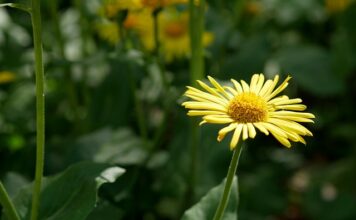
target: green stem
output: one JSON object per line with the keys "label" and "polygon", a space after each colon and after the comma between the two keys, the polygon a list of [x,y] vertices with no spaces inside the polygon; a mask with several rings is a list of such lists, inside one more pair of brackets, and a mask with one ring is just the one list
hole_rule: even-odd
{"label": "green stem", "polygon": [[202,79],[204,76],[204,59],[203,52],[204,54],[203,41],[204,24],[205,6],[205,0],[200,0],[198,5],[194,4],[195,0],[190,0],[190,35],[191,53],[190,74],[191,84],[196,84],[196,80]]}
{"label": "green stem", "polygon": [[[204,18],[205,0],[200,0],[199,5],[195,5],[194,0],[190,0],[190,41],[191,51],[190,74],[190,78],[191,84],[196,84],[196,80],[201,80],[204,76],[204,68],[203,45],[203,40],[202,38],[204,30]],[[191,147],[190,151],[191,157],[190,172],[190,180],[189,187],[187,193],[187,198],[192,198],[195,192],[195,187],[197,179],[198,149],[200,145],[200,138],[199,131],[197,127],[196,123],[191,123],[191,139],[190,143]],[[188,200],[187,203],[191,203]]]}
{"label": "green stem", "polygon": [[161,10],[162,9],[155,9],[153,12],[153,20],[154,36],[154,42],[155,44],[154,53],[158,58],[159,54],[160,47],[159,34],[159,29],[158,16]]}
{"label": "green stem", "polygon": [[238,144],[234,151],[227,174],[226,181],[223,193],[217,209],[214,216],[213,220],[221,220],[228,202],[231,190],[232,183],[236,172],[239,160],[242,150],[242,144]]}
{"label": "green stem", "polygon": [[162,8],[158,8],[154,10],[152,15],[153,17],[154,39],[155,46],[154,51],[154,55],[159,68],[163,86],[164,92],[167,92],[168,88],[168,82],[167,78],[165,74],[165,68],[160,51],[161,51],[160,48],[159,29],[159,21],[158,17],[160,13],[162,10]]}
{"label": "green stem", "polygon": [[33,37],[35,56],[36,90],[36,128],[37,132],[36,143],[37,143],[36,150],[36,163],[35,178],[32,201],[31,220],[37,220],[38,216],[40,201],[41,186],[42,182],[44,165],[45,139],[45,104],[44,81],[44,70],[42,56],[42,49],[41,26],[41,21],[40,0],[31,0],[32,8],[31,17],[33,29]]}
{"label": "green stem", "polygon": [[6,191],[6,190],[1,181],[0,182],[0,202],[4,209],[4,211],[6,215],[9,220],[20,220],[20,218],[9,196]]}

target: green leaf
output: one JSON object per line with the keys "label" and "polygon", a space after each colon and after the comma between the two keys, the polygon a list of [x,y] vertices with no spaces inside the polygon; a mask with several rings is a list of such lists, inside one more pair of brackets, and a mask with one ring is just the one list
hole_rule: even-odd
{"label": "green leaf", "polygon": [[105,128],[85,135],[79,138],[68,153],[67,158],[69,163],[80,160],[89,160],[94,161],[100,163],[104,163],[117,164],[121,166],[126,165],[133,165],[142,163],[146,159],[148,152],[144,148],[144,144],[140,138],[131,130],[127,128],[121,128],[117,130],[113,130],[108,128]]}
{"label": "green leaf", "polygon": [[25,11],[26,12],[31,13],[31,8],[23,4],[13,3],[2,3],[4,4],[0,4],[0,7],[9,7],[14,8]]}
{"label": "green leaf", "polygon": [[[121,175],[125,172],[124,169],[106,164],[102,164],[90,162],[81,162],[70,167],[61,173],[53,176],[44,178],[41,196],[41,201],[39,217],[40,220],[62,220],[64,219],[79,220],[85,219],[94,208],[97,201],[97,189],[104,183],[113,182]],[[32,186],[31,184],[20,191],[13,201],[22,219],[29,219],[30,217]]]}
{"label": "green leaf", "polygon": [[[184,213],[182,220],[209,220],[213,219],[214,215],[219,203],[221,196],[223,192],[226,180],[226,178],[221,184],[213,188],[195,205]],[[237,220],[238,193],[238,181],[235,175],[232,186],[230,197],[222,220]]]}
{"label": "green leaf", "polygon": [[324,96],[333,95],[338,95],[343,92],[344,86],[344,82],[332,72],[331,61],[331,57],[329,52],[319,47],[315,46],[301,46],[297,46],[284,48],[280,50],[277,56],[277,59],[283,71],[289,74],[292,74],[292,76],[298,83],[304,89],[316,95]]}

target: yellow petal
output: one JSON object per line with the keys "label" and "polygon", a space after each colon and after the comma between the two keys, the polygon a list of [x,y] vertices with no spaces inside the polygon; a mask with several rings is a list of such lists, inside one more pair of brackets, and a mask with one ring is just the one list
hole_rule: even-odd
{"label": "yellow petal", "polygon": [[250,91],[255,93],[255,91],[259,77],[259,74],[254,74],[251,78],[250,87]]}
{"label": "yellow petal", "polygon": [[220,115],[225,115],[225,113],[217,111],[200,110],[189,110],[187,114],[189,116],[198,116],[213,115],[217,115],[222,114]]}
{"label": "yellow petal", "polygon": [[234,120],[230,118],[226,117],[219,117],[208,115],[206,116],[203,117],[203,118],[206,122],[211,123],[220,124],[224,124],[234,122]]}
{"label": "yellow petal", "polygon": [[243,91],[247,93],[250,92],[250,89],[248,84],[243,80],[241,80],[241,84],[243,89]]}
{"label": "yellow petal", "polygon": [[232,139],[230,143],[230,150],[232,150],[237,146],[241,133],[243,126],[243,124],[238,124],[234,132]]}
{"label": "yellow petal", "polygon": [[233,79],[231,79],[231,81],[234,85],[236,89],[237,92],[239,93],[243,93],[243,90],[241,85],[240,84],[240,83]]}
{"label": "yellow petal", "polygon": [[213,102],[220,105],[225,106],[229,105],[227,101],[215,96],[211,95],[207,95],[202,93],[198,93],[191,91],[187,91],[184,95],[196,101],[205,102]]}
{"label": "yellow petal", "polygon": [[247,123],[247,126],[250,139],[251,138],[255,138],[256,134],[256,131],[253,125],[251,124],[253,123]]}
{"label": "yellow petal", "polygon": [[268,130],[273,134],[273,133],[279,136],[281,136],[285,138],[287,138],[287,136],[284,132],[283,130],[276,126],[270,123],[262,122],[261,124]]}
{"label": "yellow petal", "polygon": [[218,136],[217,139],[219,142],[223,140],[223,139],[226,135],[228,133],[233,130],[237,127],[237,124],[235,123],[233,123],[223,128],[218,132]]}
{"label": "yellow petal", "polygon": [[283,105],[294,104],[298,104],[302,102],[302,99],[298,98],[293,99],[289,99],[288,97],[284,95],[285,96],[279,96],[281,97],[274,98],[267,102],[270,103],[274,103],[276,105]]}
{"label": "yellow petal", "polygon": [[279,75],[275,75],[274,80],[273,78],[273,83],[272,83],[264,94],[259,94],[263,97],[265,97],[270,95],[273,91],[279,80]]}
{"label": "yellow petal", "polygon": [[260,74],[259,77],[255,90],[255,93],[258,94],[259,94],[260,90],[261,90],[264,83],[264,75],[262,74]]}
{"label": "yellow petal", "polygon": [[288,148],[292,147],[291,146],[291,144],[288,140],[288,139],[285,138],[276,134],[272,133],[272,134],[280,143]]}
{"label": "yellow petal", "polygon": [[246,124],[244,124],[243,127],[243,137],[242,135],[243,140],[249,139],[248,138],[248,128]]}
{"label": "yellow petal", "polygon": [[286,111],[277,111],[275,112],[271,112],[270,115],[273,116],[291,116],[295,117],[310,118],[315,118],[315,116],[313,114],[304,112],[300,112]]}
{"label": "yellow petal", "polygon": [[267,94],[268,96],[265,98],[268,100],[272,98],[278,94],[282,91],[288,86],[288,82],[291,78],[289,75],[282,84],[270,94],[269,95]]}
{"label": "yellow petal", "polygon": [[213,103],[204,102],[188,101],[181,104],[186,108],[190,109],[203,110],[212,110],[226,112],[226,108],[224,106]]}
{"label": "yellow petal", "polygon": [[281,119],[288,120],[292,121],[299,122],[314,123],[314,121],[310,119],[301,117],[290,116],[286,115],[288,116],[284,115],[275,115],[270,117]]}
{"label": "yellow petal", "polygon": [[229,94],[228,94],[220,84],[213,78],[209,76],[208,77],[208,78],[212,85],[214,85],[215,88],[222,93],[225,97],[229,99],[234,98]]}
{"label": "yellow petal", "polygon": [[225,86],[227,87],[223,87],[228,90],[232,93],[233,97],[234,96],[238,95],[238,92],[234,89],[228,86]]}
{"label": "yellow petal", "polygon": [[273,83],[273,81],[271,80],[267,80],[259,92],[258,95],[262,96],[266,93]]}
{"label": "yellow petal", "polygon": [[291,104],[287,105],[276,105],[275,108],[279,110],[288,110],[299,111],[303,111],[307,108],[306,105],[300,104]]}
{"label": "yellow petal", "polygon": [[299,134],[305,135],[312,136],[312,133],[306,128],[304,126],[293,121],[286,120],[275,118],[269,118],[268,121],[276,125],[277,126],[284,128],[287,128]]}
{"label": "yellow petal", "polygon": [[260,130],[260,131],[266,135],[270,135],[269,134],[268,130],[264,127],[262,123],[254,123],[252,124]]}
{"label": "yellow petal", "polygon": [[199,80],[197,80],[198,84],[207,91],[212,94],[221,98],[226,99],[223,95],[219,94],[216,90],[210,87],[206,84],[203,82]]}

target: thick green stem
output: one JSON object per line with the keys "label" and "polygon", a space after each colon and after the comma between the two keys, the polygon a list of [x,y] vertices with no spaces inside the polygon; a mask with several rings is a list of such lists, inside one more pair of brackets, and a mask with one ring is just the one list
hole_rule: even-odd
{"label": "thick green stem", "polygon": [[32,0],[32,9],[31,16],[33,31],[33,37],[35,56],[35,65],[36,87],[36,129],[37,133],[36,142],[37,143],[36,150],[36,163],[35,178],[32,201],[31,220],[37,220],[38,216],[40,201],[41,186],[42,182],[44,165],[45,139],[45,104],[44,81],[44,70],[42,56],[42,49],[41,26],[41,19],[40,4],[40,0]]}
{"label": "thick green stem", "polygon": [[[204,29],[204,18],[205,0],[200,0],[198,6],[194,0],[190,0],[190,43],[191,49],[190,72],[190,78],[191,84],[196,84],[196,80],[201,80],[204,76],[203,38],[202,40]],[[197,176],[198,152],[198,148],[200,145],[200,138],[199,131],[197,127],[196,123],[191,123],[191,139],[190,143],[191,147],[190,152],[191,156],[190,179],[190,186],[188,192],[189,199],[193,197],[190,195],[194,195]]]}
{"label": "thick green stem", "polygon": [[6,215],[9,220],[20,220],[20,218],[12,202],[3,185],[1,181],[0,182],[0,202],[3,207],[4,211]]}
{"label": "thick green stem", "polygon": [[217,209],[215,213],[214,218],[213,220],[221,220],[228,202],[231,190],[232,183],[236,172],[239,160],[242,150],[242,144],[239,144],[235,149],[231,160],[226,179],[226,181],[223,193]]}

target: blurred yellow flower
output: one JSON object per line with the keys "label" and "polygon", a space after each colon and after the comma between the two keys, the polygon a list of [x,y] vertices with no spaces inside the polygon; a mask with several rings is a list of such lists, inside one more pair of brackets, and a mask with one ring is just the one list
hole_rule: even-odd
{"label": "blurred yellow flower", "polygon": [[4,84],[6,83],[13,82],[16,78],[16,77],[15,73],[8,71],[0,71],[0,84]]}
{"label": "blurred yellow flower", "polygon": [[346,9],[352,2],[352,0],[326,0],[326,7],[327,11],[331,13],[335,13],[340,12]]}
{"label": "blurred yellow flower", "polygon": [[189,109],[188,116],[202,116],[203,121],[199,124],[209,123],[216,124],[229,124],[219,131],[217,139],[219,141],[223,140],[227,133],[234,131],[230,145],[230,149],[234,149],[237,145],[240,139],[245,140],[249,138],[255,138],[256,134],[256,128],[267,136],[270,132],[280,143],[289,148],[291,144],[289,140],[296,142],[306,143],[302,136],[312,136],[311,132],[298,122],[313,122],[314,115],[310,113],[300,112],[305,110],[306,106],[300,103],[303,101],[299,98],[291,99],[286,95],[275,97],[288,86],[289,76],[276,88],[279,78],[277,74],[273,80],[265,80],[264,74],[254,74],[249,85],[241,79],[241,84],[235,80],[230,79],[234,87],[227,86],[222,87],[214,78],[207,76],[213,88],[201,81],[197,81],[204,91],[189,86],[184,95],[190,98],[194,101],[187,101],[182,104],[185,108]]}
{"label": "blurred yellow flower", "polygon": [[97,23],[95,27],[100,38],[104,40],[113,45],[117,44],[120,38],[119,29],[118,25],[114,22],[108,21],[102,21],[104,22]]}
{"label": "blurred yellow flower", "polygon": [[147,9],[140,9],[142,10],[138,10],[130,11],[127,16],[124,22],[123,23],[123,27],[127,30],[131,30],[135,31],[139,34],[143,35],[152,33],[153,27],[153,21],[151,11]]}
{"label": "blurred yellow flower", "polygon": [[[125,31],[132,31],[134,33],[138,35],[142,35],[151,34],[153,29],[153,23],[152,16],[150,10],[146,9],[137,10],[129,11],[122,25],[122,29],[126,30],[121,34],[127,34]],[[112,21],[107,19],[101,19],[96,25],[96,29],[100,38],[112,44],[116,44],[120,39],[120,28],[117,22]]]}
{"label": "blurred yellow flower", "polygon": [[142,7],[141,2],[141,0],[104,0],[103,4],[99,11],[101,15],[107,18],[113,18],[117,16],[120,11],[125,10],[131,10],[138,9]]}
{"label": "blurred yellow flower", "polygon": [[261,13],[262,9],[262,7],[261,2],[253,1],[247,1],[245,7],[245,11],[249,14],[253,15],[257,15]]}
{"label": "blurred yellow flower", "polygon": [[167,6],[177,4],[183,4],[188,3],[188,0],[141,0],[141,2],[142,6],[147,7],[154,8],[152,9],[165,7]]}
{"label": "blurred yellow flower", "polygon": [[[189,55],[190,51],[189,23],[189,12],[180,12],[174,8],[167,8],[160,13],[158,18],[159,32],[160,49],[166,60],[166,61],[170,62],[176,58],[181,58]],[[152,33],[143,35],[141,37],[143,45],[149,50],[153,50],[155,46],[153,28]],[[212,42],[213,38],[213,34],[208,32],[203,33],[203,42],[204,46],[208,46]]]}

